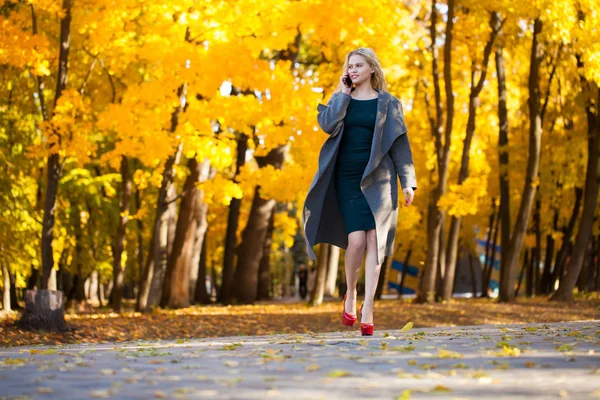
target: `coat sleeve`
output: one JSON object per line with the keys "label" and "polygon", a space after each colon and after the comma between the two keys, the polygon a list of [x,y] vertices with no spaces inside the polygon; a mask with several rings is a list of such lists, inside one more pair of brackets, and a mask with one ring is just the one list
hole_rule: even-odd
{"label": "coat sleeve", "polygon": [[317,106],[318,114],[317,119],[319,125],[324,132],[331,134],[334,130],[336,125],[339,121],[343,120],[346,114],[347,107],[352,97],[350,95],[343,92],[334,93],[326,105],[320,104]]}
{"label": "coat sleeve", "polygon": [[397,128],[405,131],[397,137],[390,149],[390,154],[401,183],[402,188],[412,187],[413,191],[417,189],[416,177],[410,144],[407,133],[407,129],[404,120],[404,116],[401,101],[396,102],[393,112]]}

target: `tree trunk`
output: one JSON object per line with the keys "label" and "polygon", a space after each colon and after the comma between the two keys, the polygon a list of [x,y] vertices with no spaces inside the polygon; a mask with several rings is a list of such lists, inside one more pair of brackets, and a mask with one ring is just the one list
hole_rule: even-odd
{"label": "tree trunk", "polygon": [[469,267],[471,276],[472,292],[472,298],[476,298],[477,296],[477,283],[476,272],[473,261],[473,255],[470,250],[468,254],[469,263]]}
{"label": "tree trunk", "polygon": [[271,298],[269,291],[269,286],[271,281],[270,270],[270,261],[272,238],[274,227],[274,223],[275,211],[273,210],[269,219],[269,223],[265,240],[263,247],[263,253],[260,261],[257,280],[258,287],[257,288],[257,300],[267,300]]}
{"label": "tree trunk", "polygon": [[[583,77],[580,77],[583,87],[588,89],[589,96],[587,100],[586,109],[588,128],[588,159],[587,164],[583,208],[578,230],[573,251],[573,256],[567,267],[566,275],[561,277],[558,290],[552,297],[551,300],[560,301],[572,301],[572,293],[583,263],[584,254],[592,231],[595,210],[597,205],[598,197],[598,181],[600,178],[599,164],[598,160],[600,153],[599,147],[600,143],[600,111],[597,110],[600,105],[600,91],[596,85],[592,83],[588,83]],[[583,65],[578,56],[578,66],[583,70]],[[593,97],[595,92],[596,98]]]}
{"label": "tree trunk", "polygon": [[554,268],[552,273],[551,290],[552,292],[554,289],[554,283],[562,278],[565,263],[568,255],[568,251],[571,245],[572,245],[571,240],[581,205],[581,203],[583,196],[583,189],[575,186],[575,202],[571,216],[568,225],[562,229],[563,232],[562,243],[561,247],[557,254]]}
{"label": "tree trunk", "polygon": [[169,158],[165,164],[162,181],[157,200],[156,211],[153,227],[153,231],[148,250],[148,254],[145,267],[141,278],[136,307],[136,311],[145,311],[151,306],[156,304],[162,293],[162,285],[168,257],[170,244],[172,244],[172,240],[169,240],[169,227],[172,216],[176,211],[174,180],[175,174],[174,166],[178,164],[182,149],[182,144],[180,143],[174,155]]}
{"label": "tree trunk", "polygon": [[517,285],[517,287],[514,292],[514,296],[517,297],[522,283],[522,280],[525,274],[525,272],[528,267],[530,263],[529,261],[530,251],[528,248],[525,252],[524,260],[522,268],[519,277]]}
{"label": "tree trunk", "polygon": [[310,304],[314,306],[322,305],[325,283],[327,270],[327,266],[329,258],[329,252],[332,245],[323,243],[320,246],[318,259],[317,272],[313,291],[311,294]]}
{"label": "tree trunk", "polygon": [[[501,42],[496,45],[495,59],[497,75],[498,89],[498,108],[499,130],[498,146],[499,160],[499,182],[500,192],[499,221],[501,225],[501,244],[500,267],[500,280],[502,281],[507,269],[506,264],[507,251],[509,247],[511,227],[509,177],[508,129],[509,125],[508,120],[506,78],[502,44]],[[487,294],[489,286],[489,277],[485,276],[484,281],[485,286],[481,290]],[[490,270],[488,274],[490,277],[492,271]],[[496,234],[498,226],[496,224]],[[495,244],[498,242],[494,239]]]}
{"label": "tree trunk", "polygon": [[5,313],[12,312],[11,304],[11,300],[10,291],[11,285],[9,273],[6,263],[2,262],[3,290],[3,309]]}
{"label": "tree trunk", "polygon": [[[62,171],[59,158],[59,149],[50,147],[47,165],[47,180],[42,227],[41,249],[42,257],[42,289],[47,289],[29,295],[29,299],[46,299],[37,303],[37,307],[47,307],[37,309],[30,305],[30,308],[25,310],[20,322],[24,328],[37,326],[41,329],[51,329],[55,327],[61,327],[65,328],[62,293],[51,298],[56,299],[61,298],[59,303],[50,303],[50,294],[48,294],[49,282],[54,266],[52,247],[55,220],[56,202],[59,181]],[[62,7],[64,14],[61,19],[59,44],[60,43],[57,78],[55,96],[54,109],[63,92],[66,88],[68,77],[68,60],[70,45],[70,31],[72,0],[63,0]],[[55,146],[60,145],[60,136],[58,132],[52,132],[51,135],[58,136]],[[60,312],[53,312],[53,306],[61,306]],[[32,7],[32,14],[35,22],[35,15]],[[42,314],[45,318],[39,318]]]}
{"label": "tree trunk", "polygon": [[85,278],[83,275],[83,234],[81,226],[81,216],[79,208],[74,205],[76,204],[71,204],[71,216],[70,223],[73,225],[75,234],[75,254],[74,261],[76,265],[72,288],[68,291],[66,306],[69,310],[72,306],[76,311],[84,311],[86,301],[85,288]]}
{"label": "tree trunk", "polygon": [[[196,289],[198,289],[199,272],[199,267],[197,268],[194,266],[200,266],[201,260],[205,247],[204,243],[208,229],[208,223],[207,219],[208,211],[208,206],[205,202],[201,201],[199,207],[199,211],[196,215],[197,221],[196,232],[194,242],[192,261],[190,272],[189,285],[190,297],[195,302]],[[209,165],[208,174],[199,178],[202,180],[209,180],[213,179],[217,172],[217,169]],[[201,301],[210,303],[210,298],[205,288],[205,293],[202,294],[203,298]],[[206,274],[206,266],[204,266],[204,274]]]}
{"label": "tree trunk", "polygon": [[588,291],[589,285],[593,276],[591,273],[592,272],[591,263],[591,255],[594,249],[593,240],[594,242],[594,236],[590,234],[590,239],[586,248],[581,270],[576,283],[576,286],[579,292],[582,293]]}
{"label": "tree trunk", "polygon": [[[234,266],[237,243],[237,232],[241,202],[241,199],[233,198],[230,203],[224,249],[222,277],[222,283],[220,291],[219,302],[225,305],[230,304],[232,296],[231,291],[233,284],[234,270]],[[234,178],[234,182],[239,174],[241,168],[245,163],[245,156],[248,145],[248,136],[244,134],[240,134],[237,143],[237,148],[236,169]]]}
{"label": "tree trunk", "polygon": [[[143,235],[144,229],[143,222],[141,218],[137,218],[137,250],[138,266],[140,274],[140,279],[138,283],[138,299],[139,297],[139,290],[141,287],[141,276],[144,271],[144,252]],[[136,214],[140,209],[142,204],[140,190],[136,188],[135,194],[136,210]]]}
{"label": "tree trunk", "polygon": [[432,7],[430,35],[432,40],[432,66],[436,103],[435,141],[438,169],[438,181],[436,186],[433,190],[428,209],[427,244],[427,254],[422,283],[419,287],[417,298],[417,302],[435,302],[435,297],[437,270],[440,255],[439,240],[445,213],[437,208],[437,202],[446,191],[449,160],[450,156],[451,134],[453,124],[454,108],[454,95],[452,89],[451,64],[452,34],[454,19],[454,0],[448,0],[448,10],[445,34],[444,55],[444,77],[446,97],[446,125],[444,131],[444,140],[442,144],[442,112],[441,95],[439,87],[439,74],[437,65],[438,59],[435,49],[437,13],[436,8],[436,0],[432,0]]}
{"label": "tree trunk", "polygon": [[381,267],[378,283],[375,294],[375,299],[380,300],[385,289],[388,278],[387,275],[391,267],[391,264],[393,260],[393,256],[386,256],[383,263]]}
{"label": "tree trunk", "polygon": [[26,290],[25,302],[26,306],[23,314],[17,325],[20,329],[29,330],[37,330],[66,332],[71,330],[66,324],[64,318],[63,292],[44,289],[40,290]]}
{"label": "tree trunk", "polygon": [[197,233],[198,228],[204,217],[202,203],[203,192],[196,187],[196,183],[206,181],[210,166],[208,160],[199,163],[194,156],[188,162],[189,174],[184,184],[176,231],[171,254],[168,260],[160,303],[161,307],[181,308],[190,306],[190,269],[195,267],[194,258]]}
{"label": "tree trunk", "polygon": [[528,296],[532,296],[535,294],[539,294],[541,286],[539,268],[541,260],[541,197],[540,191],[538,185],[536,192],[536,196],[534,218],[534,227],[536,238],[536,246],[533,250],[533,256],[532,254],[533,264],[531,275],[531,293],[528,293]]}
{"label": "tree trunk", "polygon": [[[553,260],[554,252],[554,245],[555,241],[551,233],[546,236],[546,249],[544,261],[544,265],[543,272],[540,285],[540,294],[547,294],[551,293],[552,289],[552,271],[551,269]],[[557,232],[558,228],[558,222],[559,212],[558,208],[554,210],[553,223],[552,230]]]}
{"label": "tree trunk", "polygon": [[132,186],[130,177],[129,164],[128,158],[122,155],[120,168],[121,178],[121,199],[119,207],[119,213],[117,226],[117,230],[114,243],[112,247],[113,253],[113,289],[112,304],[114,313],[120,313],[122,309],[123,283],[124,281],[124,271],[121,264],[127,225],[129,214],[129,205],[131,196]]}
{"label": "tree trunk", "polygon": [[32,290],[33,290],[39,287],[39,282],[40,278],[39,269],[33,266],[32,265],[31,270],[32,272],[30,276],[27,281],[27,289]]}
{"label": "tree trunk", "polygon": [[404,261],[404,267],[402,272],[401,279],[399,286],[399,298],[402,298],[403,292],[404,283],[407,272],[408,264],[411,256],[412,250],[412,245],[411,245],[408,250]]}
{"label": "tree trunk", "polygon": [[[483,267],[482,278],[482,286],[481,297],[488,297],[487,289],[489,288],[489,282],[487,279],[488,271],[488,266],[491,252],[492,238],[494,234],[494,224],[497,219],[499,219],[499,216],[496,210],[495,198],[492,198],[492,212],[489,218],[489,224],[486,241],[485,251],[485,255]],[[493,261],[491,265],[493,268]]]}
{"label": "tree trunk", "polygon": [[596,291],[600,291],[600,255],[599,257],[600,251],[600,234],[596,239],[596,243],[597,245],[596,250],[594,253],[594,267],[596,271],[596,276],[594,290]]}
{"label": "tree trunk", "polygon": [[[469,176],[470,148],[476,127],[476,120],[477,110],[480,104],[480,95],[485,81],[488,64],[494,42],[502,23],[497,12],[491,14],[490,24],[492,31],[484,49],[483,60],[481,66],[482,70],[477,83],[475,83],[475,75],[476,69],[475,60],[472,61],[471,74],[471,86],[469,100],[468,111],[469,111],[465,137],[458,180],[458,185],[462,185]],[[461,223],[462,216],[452,216],[451,225],[448,237],[448,242],[446,256],[445,273],[442,292],[442,300],[449,300],[452,298],[456,268],[456,264]]]}
{"label": "tree trunk", "polygon": [[[235,271],[233,289],[233,295],[239,304],[251,304],[256,300],[257,292],[257,280],[260,261],[262,257],[264,248],[263,244],[267,233],[269,223],[269,219],[275,205],[275,200],[271,199],[267,200],[260,197],[260,186],[257,185],[248,220],[248,222],[242,234],[242,241],[238,248],[237,267]],[[264,157],[255,158],[261,168],[267,165],[273,165],[276,169],[280,169],[283,163],[287,146],[280,146],[273,149]]]}
{"label": "tree trunk", "polygon": [[205,235],[202,241],[202,247],[199,261],[198,266],[198,271],[194,295],[194,302],[201,304],[211,304],[211,296],[208,292],[206,286],[206,276],[207,272],[206,263],[206,230],[204,231]]}
{"label": "tree trunk", "polygon": [[535,249],[530,249],[530,262],[523,267],[526,268],[526,297],[532,297],[534,292],[534,275],[535,253]]}
{"label": "tree trunk", "polygon": [[529,98],[528,102],[530,123],[529,150],[525,185],[515,226],[506,255],[506,270],[502,278],[500,288],[500,301],[505,302],[512,302],[514,298],[514,273],[518,266],[519,257],[522,247],[535,194],[535,182],[538,176],[542,129],[542,119],[540,109],[539,76],[540,63],[543,57],[542,47],[539,41],[539,36],[542,29],[542,21],[538,16],[534,23],[533,39],[530,62],[529,87]]}
{"label": "tree trunk", "polygon": [[329,251],[328,265],[327,270],[327,274],[324,292],[325,296],[335,297],[336,295],[338,268],[339,266],[340,248],[332,245]]}

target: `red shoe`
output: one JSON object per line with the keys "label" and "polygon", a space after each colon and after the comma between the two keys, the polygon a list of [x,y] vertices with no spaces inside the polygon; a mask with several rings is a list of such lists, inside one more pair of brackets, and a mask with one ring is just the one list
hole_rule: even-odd
{"label": "red shoe", "polygon": [[357,318],[356,315],[350,314],[345,311],[345,307],[346,295],[344,295],[343,303],[343,307],[342,324],[348,326],[354,326],[356,322]]}
{"label": "red shoe", "polygon": [[[360,329],[362,336],[372,336],[374,331],[374,322],[370,322],[372,323],[360,323]],[[362,317],[362,311],[363,305],[361,305],[361,310],[360,308],[361,315]]]}

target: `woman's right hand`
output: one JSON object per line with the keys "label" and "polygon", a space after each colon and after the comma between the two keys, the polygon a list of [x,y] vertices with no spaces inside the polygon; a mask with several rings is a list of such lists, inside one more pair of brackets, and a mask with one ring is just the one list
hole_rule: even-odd
{"label": "woman's right hand", "polygon": [[349,75],[347,71],[345,73],[341,75],[340,80],[340,85],[342,92],[347,93],[345,94],[350,94],[352,88],[346,85],[345,80],[345,79],[349,77]]}

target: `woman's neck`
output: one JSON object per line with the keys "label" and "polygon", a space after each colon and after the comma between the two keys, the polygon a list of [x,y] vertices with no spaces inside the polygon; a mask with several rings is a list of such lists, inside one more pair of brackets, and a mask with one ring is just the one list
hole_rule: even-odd
{"label": "woman's neck", "polygon": [[355,87],[355,89],[352,93],[352,96],[359,99],[370,98],[376,97],[378,93],[375,89],[372,88],[371,84],[367,81],[360,85]]}

